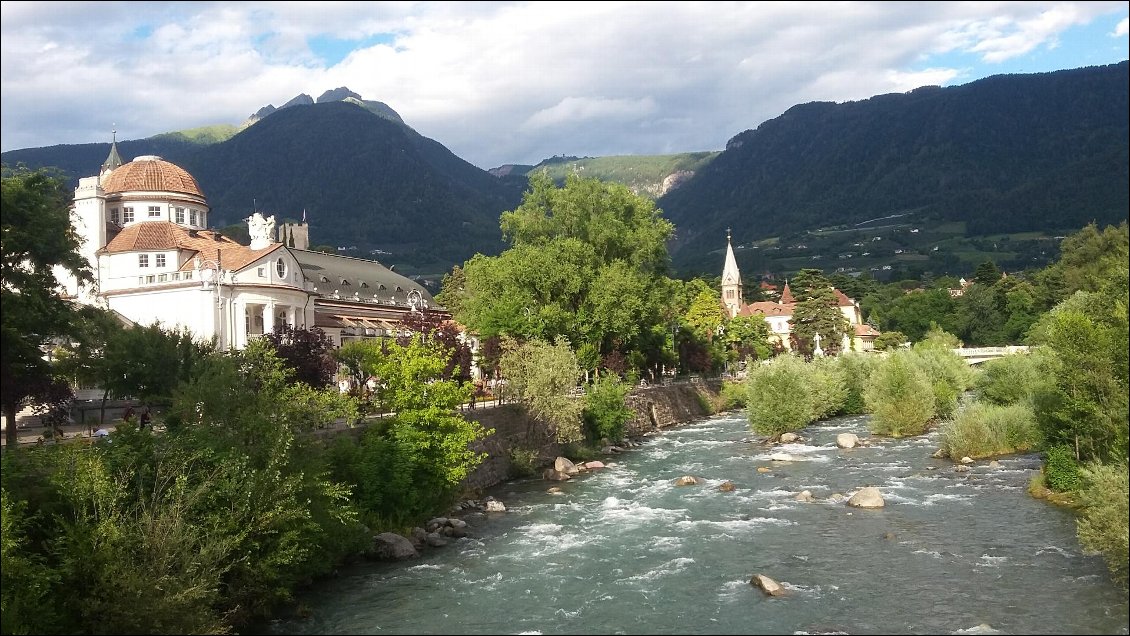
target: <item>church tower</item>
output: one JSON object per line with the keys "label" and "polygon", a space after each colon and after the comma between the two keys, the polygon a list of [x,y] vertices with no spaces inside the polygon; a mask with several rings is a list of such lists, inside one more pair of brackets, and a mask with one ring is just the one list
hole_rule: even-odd
{"label": "church tower", "polygon": [[743,305],[742,283],[731,243],[730,232],[727,228],[727,247],[724,266],[722,274],[721,287],[722,301],[728,312],[730,318],[735,317]]}

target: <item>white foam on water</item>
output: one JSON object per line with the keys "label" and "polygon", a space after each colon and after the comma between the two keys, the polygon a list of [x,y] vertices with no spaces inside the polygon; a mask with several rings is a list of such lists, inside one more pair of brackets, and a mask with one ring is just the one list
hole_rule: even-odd
{"label": "white foam on water", "polygon": [[646,572],[626,578],[617,582],[638,581],[652,581],[662,577],[679,571],[696,562],[693,558],[682,557],[668,561],[661,565]]}
{"label": "white foam on water", "polygon": [[681,537],[665,536],[660,536],[652,539],[651,546],[653,549],[660,550],[672,550],[681,549],[685,540]]}
{"label": "white foam on water", "polygon": [[975,566],[976,567],[998,567],[1004,562],[1008,561],[1008,557],[996,557],[985,554],[981,556]]}
{"label": "white foam on water", "polygon": [[443,569],[440,565],[432,564],[422,564],[420,565],[411,566],[407,568],[409,571],[432,570],[439,570]]}
{"label": "white foam on water", "polygon": [[955,501],[962,502],[972,502],[974,495],[970,494],[954,494],[936,493],[927,496],[923,504],[928,506],[937,504],[941,502]]}
{"label": "white foam on water", "polygon": [[989,625],[984,623],[974,627],[961,629],[951,632],[951,634],[1000,634],[1002,632],[993,628]]}
{"label": "white foam on water", "polygon": [[939,552],[931,550],[919,549],[913,551],[913,554],[924,554],[936,559],[942,559],[943,555]]}
{"label": "white foam on water", "polygon": [[1045,546],[1036,552],[1037,556],[1047,553],[1054,553],[1069,559],[1075,555],[1057,546]]}
{"label": "white foam on water", "polygon": [[838,586],[833,585],[825,586],[818,585],[812,586],[805,586],[805,585],[781,581],[780,583],[783,588],[793,593],[810,598],[819,599],[823,594],[825,587],[831,591],[839,590]]}
{"label": "white foam on water", "polygon": [[681,530],[694,530],[698,533],[702,529],[716,530],[725,533],[731,532],[746,533],[754,531],[763,526],[782,526],[797,525],[791,521],[774,517],[752,517],[748,519],[743,519],[723,521],[705,520],[687,520],[676,522],[674,525]]}
{"label": "white foam on water", "polygon": [[598,515],[601,522],[608,522],[615,521],[618,525],[641,526],[657,520],[669,521],[675,518],[685,518],[688,511],[684,509],[657,508],[644,505],[634,501],[624,501],[614,497],[607,497],[602,501]]}
{"label": "white foam on water", "polygon": [[529,548],[531,552],[520,555],[520,558],[538,557],[562,552],[582,547],[590,540],[589,536],[573,532],[564,532],[562,525],[551,523],[538,523],[516,529],[522,535],[514,540],[513,544]]}

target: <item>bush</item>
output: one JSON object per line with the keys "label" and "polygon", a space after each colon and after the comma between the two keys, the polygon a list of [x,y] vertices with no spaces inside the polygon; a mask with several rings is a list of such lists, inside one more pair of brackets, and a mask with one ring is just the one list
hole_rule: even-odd
{"label": "bush", "polygon": [[944,424],[941,430],[941,446],[951,458],[971,457],[978,458],[1029,451],[1039,446],[1042,438],[1036,424],[1034,412],[1029,404],[1017,404],[1002,406],[993,404],[975,403],[958,412],[955,419]]}
{"label": "bush", "polygon": [[815,421],[827,418],[842,411],[847,393],[847,389],[840,365],[835,358],[822,357],[815,359],[806,365],[804,374],[811,401],[811,408],[810,421]]}
{"label": "bush", "polygon": [[1034,394],[1040,385],[1046,381],[1041,371],[1039,355],[1033,353],[1026,355],[1012,355],[986,362],[981,365],[981,372],[973,383],[979,399],[993,404],[1002,405],[1014,404],[1020,402],[1031,403]]}
{"label": "bush", "polygon": [[529,449],[516,447],[511,449],[509,453],[510,461],[510,472],[513,477],[531,477],[538,474],[538,468],[539,454],[536,449]]}
{"label": "bush", "polygon": [[911,351],[899,350],[883,360],[871,376],[864,394],[866,407],[873,414],[868,426],[873,434],[899,436],[922,434],[935,414],[935,399],[930,380],[916,362]]}
{"label": "bush", "polygon": [[965,361],[951,350],[934,345],[928,341],[915,346],[913,350],[913,362],[920,367],[930,382],[935,401],[935,416],[939,418],[947,418],[955,412],[961,395],[972,386],[974,372]]}
{"label": "bush", "polygon": [[847,353],[836,358],[840,374],[843,380],[845,390],[840,413],[849,415],[860,414],[867,412],[864,394],[868,381],[877,364],[878,360],[873,354]]}
{"label": "bush", "polygon": [[750,371],[746,381],[748,417],[754,432],[768,437],[802,428],[812,421],[813,406],[806,381],[806,363],[795,355],[782,355],[763,365],[755,365]]}
{"label": "bush", "polygon": [[734,410],[746,407],[748,396],[746,390],[743,384],[739,382],[724,381],[722,385],[720,395],[722,404],[721,406],[722,410]]}
{"label": "bush", "polygon": [[1045,469],[1046,483],[1051,489],[1061,492],[1073,492],[1079,490],[1082,485],[1082,474],[1074,453],[1071,447],[1066,445],[1056,445],[1047,449],[1045,455]]}
{"label": "bush", "polygon": [[605,439],[615,442],[623,440],[625,424],[633,417],[633,411],[625,404],[625,399],[630,389],[630,385],[611,374],[605,374],[594,381],[586,391],[584,410],[582,414],[588,439],[594,441]]}
{"label": "bush", "polygon": [[1106,561],[1114,580],[1125,588],[1128,584],[1128,569],[1130,562],[1128,519],[1130,515],[1130,490],[1127,463],[1113,465],[1091,464],[1081,470],[1085,485],[1080,495],[1082,509],[1077,525],[1078,538],[1085,549],[1101,553]]}

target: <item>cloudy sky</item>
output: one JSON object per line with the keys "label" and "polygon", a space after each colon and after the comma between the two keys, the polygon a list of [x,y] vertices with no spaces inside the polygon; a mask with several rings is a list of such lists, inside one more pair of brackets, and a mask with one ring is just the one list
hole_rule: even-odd
{"label": "cloudy sky", "polygon": [[856,100],[931,84],[956,85],[994,74],[1041,72],[1120,62],[1128,58],[1128,2],[892,2],[870,2],[3,2],[0,24],[0,135],[3,150],[60,144],[108,141],[115,126],[120,139],[138,139],[160,133],[219,123],[238,124],[265,104],[280,105],[301,92],[316,97],[342,85],[368,99],[386,102],[413,127],[483,169],[507,163],[533,163],[554,155],[602,156],[720,150],[731,136],[775,117],[799,102]]}

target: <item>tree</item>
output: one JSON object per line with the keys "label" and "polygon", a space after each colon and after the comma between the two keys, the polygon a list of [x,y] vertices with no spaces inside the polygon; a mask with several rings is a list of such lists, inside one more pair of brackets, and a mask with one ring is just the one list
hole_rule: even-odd
{"label": "tree", "polygon": [[445,319],[441,313],[427,309],[411,312],[402,319],[400,323],[409,334],[398,336],[397,343],[406,347],[409,340],[416,338],[435,343],[443,350],[447,352],[448,358],[442,377],[446,380],[455,380],[461,383],[469,382],[471,375],[472,352],[470,346],[463,337],[461,332],[455,324]]}
{"label": "tree", "polygon": [[532,416],[546,423],[556,441],[563,443],[579,440],[582,436],[581,425],[584,403],[572,396],[583,373],[567,341],[560,339],[553,343],[538,339],[525,342],[503,341],[504,353],[500,362],[500,367],[505,378],[516,394],[518,401],[524,405]]}
{"label": "tree", "polygon": [[273,332],[267,334],[263,337],[275,350],[277,354],[294,372],[293,380],[305,383],[314,388],[323,388],[333,384],[338,365],[333,354],[335,346],[332,338],[319,328],[315,327],[309,329],[293,327],[285,323],[277,324]]}
{"label": "tree", "polygon": [[999,269],[992,260],[988,260],[981,263],[976,269],[973,279],[976,284],[990,287],[995,284],[1001,277],[1001,273]]}
{"label": "tree", "polygon": [[759,316],[736,316],[726,322],[724,326],[724,341],[727,347],[728,357],[731,362],[747,359],[762,360],[769,358],[772,353],[769,340],[771,334],[768,322]]}
{"label": "tree", "polygon": [[796,344],[796,350],[810,356],[815,350],[815,335],[821,335],[821,348],[831,355],[839,351],[844,336],[849,333],[848,321],[839,308],[839,301],[830,283],[819,269],[802,269],[793,280],[795,294],[797,301],[791,321],[792,325],[792,336]]}
{"label": "tree", "polygon": [[41,171],[35,172],[19,171],[2,179],[2,218],[0,226],[0,304],[4,308],[0,314],[0,408],[8,424],[6,432],[8,449],[15,449],[17,441],[16,415],[23,400],[42,398],[44,389],[52,386],[50,365],[44,358],[44,348],[75,331],[74,306],[57,293],[60,284],[55,270],[67,272],[83,283],[91,280],[88,264],[79,253],[79,239],[71,224],[64,179]]}
{"label": "tree", "polygon": [[635,195],[623,185],[571,176],[560,189],[542,172],[530,178],[530,187],[518,209],[501,214],[500,227],[512,246],[495,258],[478,254],[449,276],[439,297],[452,310],[455,319],[483,337],[502,335],[518,338],[554,341],[561,336],[579,350],[587,344],[597,355],[586,354],[586,359],[600,359],[616,351],[645,364],[651,363],[648,353],[669,321],[663,310],[669,299],[667,242],[674,229],[649,199]]}

